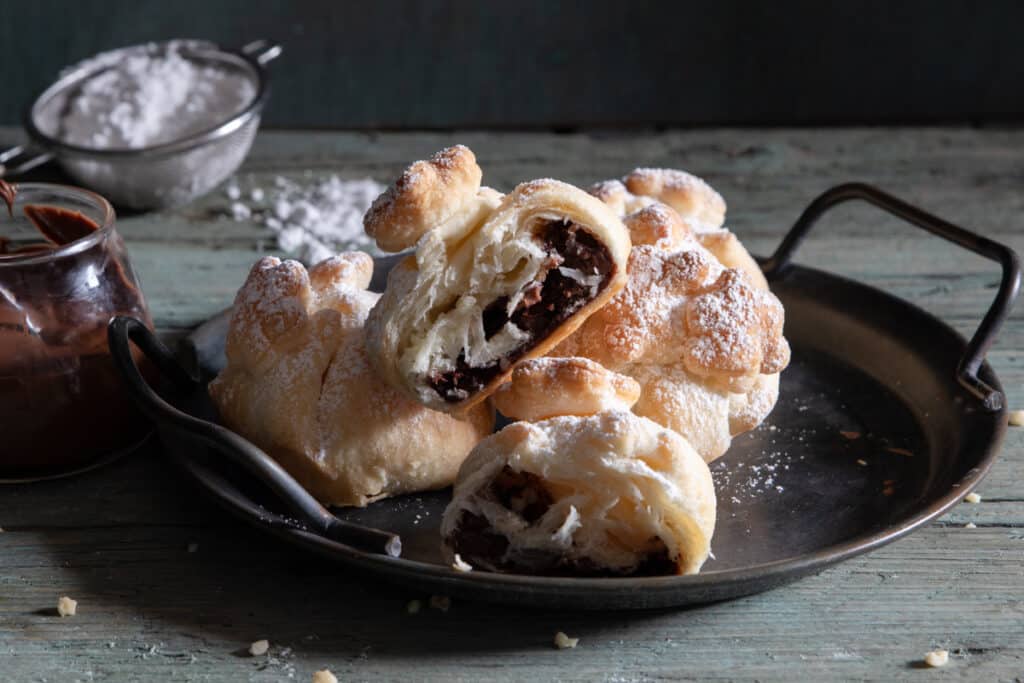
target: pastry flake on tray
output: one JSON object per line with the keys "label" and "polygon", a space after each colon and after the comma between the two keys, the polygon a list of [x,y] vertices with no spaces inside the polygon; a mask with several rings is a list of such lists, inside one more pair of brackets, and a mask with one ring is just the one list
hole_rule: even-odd
{"label": "pastry flake on tray", "polygon": [[[466,147],[441,151],[432,161],[414,163],[366,216],[366,230],[392,246],[405,245],[417,234],[416,253],[399,263],[391,272],[383,298],[369,315],[367,345],[374,365],[386,381],[430,408],[457,413],[487,398],[521,360],[543,355],[620,290],[626,281],[626,263],[630,248],[629,236],[620,219],[604,204],[580,189],[548,178],[521,184],[505,197],[479,185],[478,173],[427,173],[422,168],[435,168],[435,160],[475,167],[475,159]],[[433,198],[443,191],[448,200],[443,211],[432,207]]]}
{"label": "pastry flake on tray", "polygon": [[[478,444],[462,466],[442,522],[443,547],[448,557],[458,556],[476,568],[519,573],[582,576],[631,576],[696,573],[708,556],[715,523],[716,500],[710,470],[682,436],[628,410],[637,389],[629,379],[581,359],[547,358],[524,362],[512,376],[511,389],[496,398],[517,418],[531,416],[535,410],[527,400],[544,393],[544,401],[555,416],[534,422],[518,421]],[[595,410],[581,415],[584,406]],[[588,379],[580,381],[581,367]]]}
{"label": "pastry flake on tray", "polygon": [[390,388],[374,374],[365,352],[364,320],[380,295],[366,291],[374,265],[368,255],[352,251],[326,260],[307,270],[299,263],[266,256],[254,265],[235,302],[226,343],[227,366],[210,385],[210,393],[225,424],[267,452],[318,499],[329,504],[362,506],[384,497],[448,486],[469,450],[493,429],[493,411],[485,404],[468,411],[463,420],[428,409]]}

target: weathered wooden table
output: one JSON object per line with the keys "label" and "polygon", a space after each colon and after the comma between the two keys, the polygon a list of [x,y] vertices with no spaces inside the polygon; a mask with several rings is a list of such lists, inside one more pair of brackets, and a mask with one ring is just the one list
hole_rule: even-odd
{"label": "weathered wooden table", "polygon": [[[329,666],[341,680],[800,680],[1024,680],[1024,430],[1011,430],[1002,455],[980,492],[985,498],[890,546],[796,584],[761,595],[695,609],[636,613],[559,613],[455,602],[449,611],[405,612],[409,599],[426,597],[350,575],[336,566],[278,543],[234,521],[208,502],[166,462],[157,444],[100,471],[63,481],[0,489],[0,681],[309,680],[312,671]],[[622,174],[638,164],[684,167],[707,177],[730,201],[729,223],[755,254],[769,251],[810,198],[830,185],[855,178],[872,182],[947,218],[1024,250],[1024,132],[963,129],[870,129],[862,130],[719,130],[641,134],[447,134],[263,133],[242,172],[269,184],[276,175],[330,174],[390,180],[406,163],[459,140],[478,152],[487,183],[505,189],[524,179],[551,176],[582,184]],[[226,204],[219,194],[177,211],[121,217],[120,223],[160,331],[172,339],[227,305],[259,251],[272,242],[264,229],[226,219],[213,210]],[[862,206],[840,209],[800,252],[802,261],[851,276],[911,300],[969,334],[989,302],[998,276],[990,264]],[[1024,315],[1010,319],[990,357],[1014,406],[1024,407]],[[923,670],[916,663],[936,646],[951,650],[950,664],[942,670]],[[60,594],[79,600],[78,615],[60,619],[53,609]],[[582,639],[575,650],[554,650],[551,637],[559,629]],[[248,643],[265,637],[272,644],[268,656],[248,657]],[[18,139],[18,131],[0,128],[0,143]]]}

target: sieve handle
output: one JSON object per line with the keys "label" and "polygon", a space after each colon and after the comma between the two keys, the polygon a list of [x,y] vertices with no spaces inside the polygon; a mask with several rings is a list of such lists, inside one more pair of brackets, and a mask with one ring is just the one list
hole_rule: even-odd
{"label": "sieve handle", "polygon": [[241,53],[253,60],[262,67],[266,65],[281,55],[283,48],[281,45],[273,41],[260,39],[249,43],[243,46],[240,50]]}
{"label": "sieve handle", "polygon": [[29,171],[47,162],[54,157],[51,153],[30,146],[16,145],[0,153],[0,178],[15,176]]}

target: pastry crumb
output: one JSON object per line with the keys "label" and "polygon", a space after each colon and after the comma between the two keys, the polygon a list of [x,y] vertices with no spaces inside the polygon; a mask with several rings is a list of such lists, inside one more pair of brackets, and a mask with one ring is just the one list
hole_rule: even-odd
{"label": "pastry crumb", "polygon": [[409,614],[415,614],[419,613],[422,607],[422,603],[419,599],[415,599],[408,602],[406,606],[406,612]]}
{"label": "pastry crumb", "polygon": [[949,657],[949,652],[946,650],[934,650],[925,654],[923,661],[928,667],[935,668],[944,666],[948,663]]}
{"label": "pastry crumb", "polygon": [[57,611],[60,617],[72,616],[76,614],[77,608],[77,601],[66,596],[63,596],[59,598],[57,605]]}
{"label": "pastry crumb", "polygon": [[451,606],[451,602],[449,596],[435,595],[430,597],[430,607],[439,610],[443,612],[447,612]]}
{"label": "pastry crumb", "polygon": [[868,463],[863,459],[859,459],[856,461],[858,465],[863,466],[867,466]]}
{"label": "pastry crumb", "polygon": [[892,447],[887,447],[886,450],[890,452],[895,454],[900,455],[907,457],[913,457],[913,453],[908,449]]}
{"label": "pastry crumb", "polygon": [[568,649],[575,648],[578,644],[580,638],[574,638],[567,636],[564,632],[558,631],[554,637],[554,644],[559,649]]}
{"label": "pastry crumb", "polygon": [[473,567],[462,559],[459,554],[456,553],[454,556],[454,560],[452,564],[453,569],[457,571],[464,572],[468,572],[472,571]]}
{"label": "pastry crumb", "polygon": [[861,433],[856,431],[848,431],[840,430],[840,434],[845,438],[849,440],[855,440],[861,438]]}
{"label": "pastry crumb", "polygon": [[963,500],[967,503],[972,504],[976,504],[981,502],[982,498],[978,493],[973,492],[966,495]]}
{"label": "pastry crumb", "polygon": [[976,529],[977,525],[973,522],[969,522],[963,526],[966,529]]}
{"label": "pastry crumb", "polygon": [[251,643],[248,650],[249,654],[253,656],[261,656],[267,653],[269,649],[269,642],[265,638]]}
{"label": "pastry crumb", "polygon": [[1014,426],[1024,426],[1024,410],[1014,410],[1009,412],[1008,421],[1009,425]]}
{"label": "pastry crumb", "polygon": [[339,683],[337,678],[329,669],[325,669],[314,672],[312,676],[312,683]]}

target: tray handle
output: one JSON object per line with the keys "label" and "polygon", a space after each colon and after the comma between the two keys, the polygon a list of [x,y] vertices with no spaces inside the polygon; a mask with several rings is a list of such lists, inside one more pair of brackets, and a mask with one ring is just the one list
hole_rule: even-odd
{"label": "tray handle", "polygon": [[170,405],[151,388],[142,375],[131,353],[129,341],[133,342],[172,384],[182,390],[195,390],[200,383],[181,367],[170,352],[139,319],[117,315],[108,325],[108,340],[114,364],[119,371],[129,392],[144,413],[154,421],[188,433],[205,442],[247,469],[272,489],[301,521],[328,538],[362,550],[398,557],[401,552],[401,541],[398,535],[338,519],[318,502],[274,460],[244,438],[221,426],[189,415]]}
{"label": "tray handle", "polygon": [[995,298],[968,344],[956,370],[958,382],[981,402],[986,410],[994,412],[1005,408],[1005,397],[978,377],[978,372],[985,359],[986,354],[1011,310],[1021,285],[1021,261],[1015,251],[1004,245],[952,224],[903,201],[870,185],[862,183],[848,183],[831,188],[816,198],[804,211],[784,238],[774,254],[761,264],[766,276],[770,280],[781,276],[789,265],[794,254],[812,227],[824,213],[837,204],[856,199],[863,200],[924,230],[1000,264],[1002,269],[1001,281]]}

